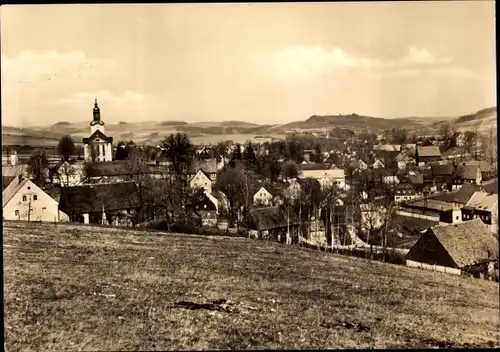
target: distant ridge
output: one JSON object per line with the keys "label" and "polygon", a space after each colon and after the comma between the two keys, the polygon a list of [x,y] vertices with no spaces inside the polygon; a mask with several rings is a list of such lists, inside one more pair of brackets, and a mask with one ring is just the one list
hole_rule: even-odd
{"label": "distant ridge", "polygon": [[[321,131],[326,129],[341,128],[350,130],[354,132],[367,131],[378,133],[386,129],[399,128],[404,128],[417,133],[437,133],[440,126],[446,123],[452,123],[457,130],[485,131],[497,127],[497,107],[489,107],[467,115],[451,117],[420,117],[386,118],[355,114],[319,115],[313,115],[302,121],[296,121],[284,124],[269,125],[261,125],[249,122],[232,120],[224,121],[189,123],[185,121],[153,121],[106,124],[106,133],[113,135],[117,139],[123,138],[138,141],[146,141],[163,137],[168,134],[175,132],[184,132],[191,136],[219,136],[223,139],[230,135],[249,135],[253,136],[276,135],[283,135],[294,133]],[[69,133],[78,142],[89,134],[89,125],[87,121],[77,122],[60,121],[49,126],[24,128],[2,126],[2,145],[15,145],[17,140],[23,143],[27,141],[36,145],[38,139],[45,145],[48,139],[55,140]]]}

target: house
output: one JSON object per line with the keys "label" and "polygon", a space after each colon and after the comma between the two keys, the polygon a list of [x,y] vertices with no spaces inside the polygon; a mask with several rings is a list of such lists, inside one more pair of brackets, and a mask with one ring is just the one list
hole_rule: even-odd
{"label": "house", "polygon": [[468,221],[474,219],[479,218],[487,225],[490,231],[496,234],[498,233],[498,194],[489,194],[485,192],[475,192],[469,200],[462,209],[462,221]]}
{"label": "house", "polygon": [[375,179],[376,182],[388,185],[395,185],[399,183],[398,172],[398,171],[394,169],[385,168],[383,169],[377,169],[373,170]]}
{"label": "house", "polygon": [[442,160],[441,159],[441,153],[438,146],[418,146],[416,150],[415,156],[416,162],[418,166],[422,166],[429,162]]}
{"label": "house", "polygon": [[432,174],[432,178],[433,184],[438,186],[439,188],[448,190],[452,189],[452,186],[454,182],[455,176],[455,166],[450,164],[431,164],[430,169]]}
{"label": "house", "polygon": [[439,221],[432,220],[396,214],[395,214],[390,224],[389,235],[387,239],[387,247],[406,248],[411,249],[423,233],[430,227],[438,225]]}
{"label": "house", "polygon": [[195,193],[192,198],[189,205],[190,209],[196,213],[201,219],[202,226],[207,227],[216,227],[218,218],[217,200],[213,201],[213,197],[209,197],[206,191],[202,190]]}
{"label": "house", "polygon": [[471,199],[475,192],[484,191],[484,189],[482,186],[474,184],[464,184],[459,190],[452,192],[448,192],[438,195],[432,196],[432,199],[445,202],[451,203],[455,203],[463,207]]}
{"label": "house", "polygon": [[456,169],[456,173],[453,184],[453,189],[459,189],[462,185],[467,183],[472,184],[480,185],[482,181],[482,177],[481,172],[479,165],[469,165],[463,164],[465,165],[459,165]]}
{"label": "house", "polygon": [[292,211],[284,211],[278,207],[268,207],[264,208],[258,208],[250,210],[249,217],[248,232],[251,237],[290,243],[297,242],[299,233],[300,221],[296,213]]}
{"label": "house", "polygon": [[306,178],[312,178],[318,180],[322,185],[324,187],[335,184],[338,187],[343,189],[346,187],[345,180],[345,171],[342,169],[332,168],[327,164],[309,164],[307,165],[299,165],[300,171],[299,178],[303,179]]}
{"label": "house", "polygon": [[400,206],[399,213],[404,215],[427,219],[441,222],[439,223],[447,224],[452,223],[452,224],[461,222],[462,220],[461,205],[442,201],[432,198],[418,198],[407,202]]}
{"label": "house", "polygon": [[471,162],[467,162],[466,165],[478,165],[481,171],[481,177],[482,181],[492,180],[495,176],[495,171],[492,165],[487,161],[473,161]]}
{"label": "house", "polygon": [[376,159],[374,163],[372,164],[372,168],[377,169],[381,168],[385,168],[385,164],[379,159]]}
{"label": "house", "polygon": [[417,192],[414,186],[409,182],[400,182],[395,188],[395,192],[394,199],[395,203],[405,202],[406,201],[411,200],[416,198],[418,193]]}
{"label": "house", "polygon": [[68,217],[65,212],[59,211],[59,205],[57,201],[30,180],[21,176],[8,179],[2,176],[2,182],[3,220],[17,220],[61,222],[68,221]]}
{"label": "house", "polygon": [[414,172],[410,171],[407,176],[407,181],[412,184],[412,185],[418,193],[422,193],[424,191],[425,185],[424,180],[424,176],[422,173]]}
{"label": "house", "polygon": [[109,183],[85,185],[61,188],[59,209],[67,214],[72,222],[76,222],[98,224],[111,224],[117,226],[133,226],[134,222],[134,217],[140,206],[140,202],[138,188],[135,182],[123,182],[119,183]]}
{"label": "house", "polygon": [[201,169],[190,179],[189,183],[191,188],[196,189],[203,189],[210,193],[212,192],[212,181],[210,177]]}
{"label": "house", "polygon": [[415,158],[416,148],[412,148],[404,150],[403,150],[399,153],[396,156],[396,162],[398,169],[404,169],[408,166],[406,165],[413,163]]}
{"label": "house", "polygon": [[205,192],[205,193],[210,200],[215,204],[217,212],[218,218],[218,222],[219,224],[222,219],[227,219],[229,215],[230,211],[230,203],[228,198],[227,195],[220,191],[215,191],[211,193]]}
{"label": "house", "polygon": [[498,258],[498,240],[479,219],[473,220],[454,225],[440,225],[429,228],[409,251],[406,256],[408,266],[420,267],[447,272],[459,275],[464,274],[471,274],[477,277],[488,273],[488,266]]}
{"label": "house", "polygon": [[355,159],[350,163],[350,167],[354,169],[356,171],[360,171],[367,170],[368,168],[368,164],[361,159]]}
{"label": "house", "polygon": [[216,180],[218,168],[217,167],[217,162],[216,158],[208,158],[210,159],[193,160],[189,165],[187,173],[190,178],[194,177],[201,169],[205,175],[213,182],[217,181]]}
{"label": "house", "polygon": [[277,196],[279,196],[279,191],[275,188],[271,186],[267,185],[268,186],[257,186],[258,190],[257,191],[253,193],[253,201],[254,205],[263,206],[269,206],[274,205],[273,203]]}

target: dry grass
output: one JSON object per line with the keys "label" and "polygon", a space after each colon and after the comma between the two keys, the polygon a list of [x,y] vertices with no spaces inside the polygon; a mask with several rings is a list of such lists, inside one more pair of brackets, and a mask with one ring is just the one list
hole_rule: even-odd
{"label": "dry grass", "polygon": [[[345,257],[271,243],[238,238],[215,238],[185,235],[172,235],[64,225],[10,223],[4,222],[5,319],[6,341],[8,351],[51,350],[133,350],[287,348],[352,348],[417,347],[470,344],[480,346],[499,346],[499,287],[496,283]],[[203,302],[217,299],[233,301],[234,311],[190,310],[171,307],[177,301]]]}

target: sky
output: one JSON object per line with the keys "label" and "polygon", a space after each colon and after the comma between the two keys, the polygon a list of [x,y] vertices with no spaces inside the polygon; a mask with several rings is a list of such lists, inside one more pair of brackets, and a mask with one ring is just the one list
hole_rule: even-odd
{"label": "sky", "polygon": [[494,1],[428,2],[204,4],[95,5],[85,4],[63,5],[3,5],[0,10],[2,125],[17,126],[46,125],[60,121],[79,122],[92,120],[93,99],[98,98],[103,121],[108,123],[179,120],[194,122],[233,120],[265,124],[275,124],[307,119],[310,115],[355,113],[388,118],[463,115],[496,105],[495,26]]}

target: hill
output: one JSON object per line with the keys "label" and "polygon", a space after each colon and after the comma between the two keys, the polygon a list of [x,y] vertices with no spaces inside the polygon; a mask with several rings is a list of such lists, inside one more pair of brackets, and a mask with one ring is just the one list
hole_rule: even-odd
{"label": "hill", "polygon": [[[119,123],[105,125],[106,131],[116,141],[127,140],[133,140],[137,142],[157,143],[170,133],[183,132],[198,140],[216,142],[220,140],[226,140],[228,135],[242,135],[237,140],[251,140],[257,136],[270,135],[281,137],[289,133],[298,132],[315,132],[335,128],[343,128],[358,132],[363,131],[380,132],[385,129],[398,128],[404,128],[414,132],[425,134],[438,132],[440,126],[445,123],[453,123],[458,130],[470,130],[484,132],[492,128],[496,128],[496,107],[481,110],[473,114],[456,117],[409,117],[392,119],[354,114],[346,115],[314,115],[303,121],[298,121],[285,124],[263,125],[241,121],[229,121],[188,123],[184,121],[156,121]],[[23,136],[36,145],[39,138],[42,145],[46,144],[45,138],[58,139],[64,135],[71,134],[78,143],[84,137],[88,137],[89,129],[88,122],[72,122],[63,121],[49,126],[23,129],[6,126],[2,126],[2,135],[19,135]]]}
{"label": "hill", "polygon": [[210,237],[156,233],[88,226],[4,222],[4,264],[5,336],[7,350],[129,350],[224,349],[385,348],[452,346],[491,346],[499,344],[499,288],[497,283],[334,255],[285,245],[242,238]]}

